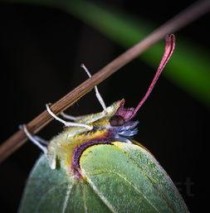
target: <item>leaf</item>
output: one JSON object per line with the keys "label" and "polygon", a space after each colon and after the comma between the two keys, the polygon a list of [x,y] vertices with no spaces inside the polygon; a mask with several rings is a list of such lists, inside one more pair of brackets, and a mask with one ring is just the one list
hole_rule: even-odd
{"label": "leaf", "polygon": [[51,170],[48,164],[47,159],[43,156],[38,160],[28,180],[22,200],[19,213],[30,212],[92,212],[168,212],[188,212],[187,208],[181,196],[170,178],[150,153],[140,146],[119,142],[115,142],[110,145],[95,145],[90,147],[83,152],[80,161],[81,170],[86,177],[84,180],[76,180],[70,174],[66,174],[61,168],[55,170]]}

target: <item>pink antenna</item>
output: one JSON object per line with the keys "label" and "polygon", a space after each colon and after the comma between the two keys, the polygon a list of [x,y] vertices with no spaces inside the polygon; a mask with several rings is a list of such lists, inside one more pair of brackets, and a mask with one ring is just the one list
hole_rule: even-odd
{"label": "pink antenna", "polygon": [[142,106],[147,99],[151,93],[154,87],[162,72],[165,66],[169,60],[175,48],[175,35],[171,34],[169,35],[167,35],[165,39],[165,49],[164,53],[162,57],[162,59],[159,65],[155,75],[146,93],[142,99],[134,110],[132,116],[133,117],[135,116],[138,111]]}

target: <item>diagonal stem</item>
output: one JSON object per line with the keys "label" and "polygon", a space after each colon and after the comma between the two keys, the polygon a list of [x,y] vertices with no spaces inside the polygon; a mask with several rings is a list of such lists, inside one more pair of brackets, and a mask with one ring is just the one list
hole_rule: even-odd
{"label": "diagonal stem", "polygon": [[[200,1],[198,1],[155,30],[143,40],[138,43],[113,60],[89,79],[85,81],[70,92],[51,106],[51,110],[56,114],[60,113],[72,105],[88,92],[93,89],[95,85],[99,84],[122,67],[134,59],[152,45],[157,42],[168,34],[173,33],[190,23],[197,19],[201,16],[210,11],[210,1],[206,0]],[[4,161],[8,157],[19,148],[24,144],[27,139],[26,135],[24,134],[23,130],[20,130],[15,133],[3,143],[0,147],[0,162]],[[31,133],[36,133],[48,124],[52,119],[46,110],[39,115],[26,125],[28,129]]]}

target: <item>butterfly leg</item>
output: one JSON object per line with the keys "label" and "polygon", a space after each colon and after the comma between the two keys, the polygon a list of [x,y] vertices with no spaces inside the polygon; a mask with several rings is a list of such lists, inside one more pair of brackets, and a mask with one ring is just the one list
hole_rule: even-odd
{"label": "butterfly leg", "polygon": [[50,143],[46,140],[38,136],[34,135],[33,138],[34,136],[35,140],[39,141],[40,143],[46,146]]}
{"label": "butterfly leg", "polygon": [[46,104],[46,108],[49,114],[56,120],[64,124],[64,126],[68,127],[72,126],[73,127],[83,127],[89,130],[92,130],[93,127],[92,126],[80,123],[66,121],[62,119],[52,112],[48,104]]}
{"label": "butterfly leg", "polygon": [[[97,86],[94,87],[94,88],[96,96],[96,97],[101,105],[104,111],[105,112],[106,112],[106,108],[107,108],[105,103],[99,91]],[[82,116],[75,117],[67,114],[63,112],[61,112],[61,116],[64,118],[68,119],[69,120],[75,121],[80,119]],[[91,74],[87,68],[84,64],[81,64],[81,66],[87,74],[90,79],[92,75]]]}
{"label": "butterfly leg", "polygon": [[[106,107],[107,108],[105,103],[99,91],[97,86],[94,87],[94,88],[96,96],[96,97],[101,105],[104,111],[106,111]],[[81,66],[87,74],[90,79],[92,76],[91,74],[84,64],[81,64]]]}
{"label": "butterfly leg", "polygon": [[80,116],[77,116],[79,117],[69,115],[63,112],[61,112],[60,115],[64,118],[68,120],[75,121],[80,119]]}
{"label": "butterfly leg", "polygon": [[24,132],[30,141],[40,148],[43,152],[45,154],[47,154],[48,151],[46,145],[47,147],[48,142],[41,138],[37,136],[32,135],[28,130],[26,126],[27,125],[21,125],[20,127]]}

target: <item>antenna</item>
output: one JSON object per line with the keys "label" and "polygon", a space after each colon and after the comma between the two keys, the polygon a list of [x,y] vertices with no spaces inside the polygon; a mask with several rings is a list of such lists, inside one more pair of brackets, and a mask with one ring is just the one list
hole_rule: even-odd
{"label": "antenna", "polygon": [[152,81],[147,91],[144,96],[139,103],[135,109],[134,109],[132,117],[134,117],[138,111],[142,106],[148,98],[152,91],[161,74],[163,70],[173,53],[175,48],[175,35],[171,34],[169,35],[167,35],[165,39],[165,50],[160,63],[156,72],[155,76],[154,76]]}

